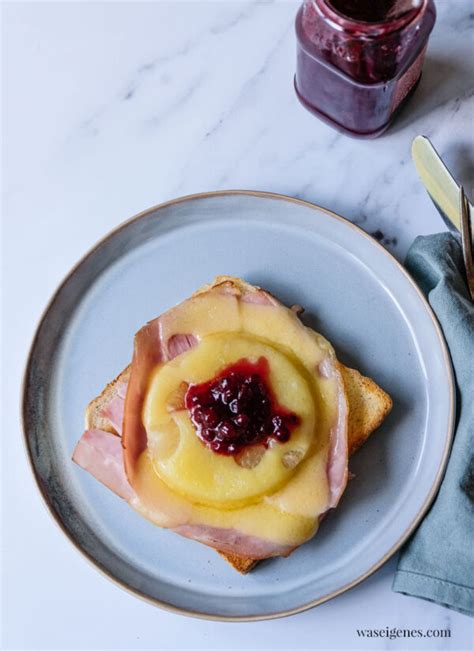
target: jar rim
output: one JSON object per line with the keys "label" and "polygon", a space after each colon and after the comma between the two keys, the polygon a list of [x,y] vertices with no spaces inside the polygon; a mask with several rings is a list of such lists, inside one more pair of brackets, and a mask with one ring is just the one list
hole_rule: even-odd
{"label": "jar rim", "polygon": [[354,19],[345,15],[330,5],[330,0],[309,0],[314,3],[327,20],[331,23],[334,28],[356,34],[365,37],[374,37],[395,32],[407,26],[419,16],[427,7],[429,0],[421,0],[419,6],[415,7],[398,18],[391,20],[372,22]]}

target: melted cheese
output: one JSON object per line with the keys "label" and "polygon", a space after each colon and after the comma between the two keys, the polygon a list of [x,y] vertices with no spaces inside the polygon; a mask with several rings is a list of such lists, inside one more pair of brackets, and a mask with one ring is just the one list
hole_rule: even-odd
{"label": "melted cheese", "polygon": [[[204,338],[199,346],[190,350],[166,365],[158,368],[152,378],[143,411],[143,420],[148,436],[148,441],[156,471],[169,486],[195,503],[226,507],[242,506],[254,502],[263,495],[270,494],[288,482],[295,470],[284,465],[284,454],[296,450],[302,460],[315,444],[315,406],[307,380],[284,355],[269,345],[243,335],[212,335]],[[277,443],[267,449],[258,465],[251,469],[242,467],[236,463],[234,457],[216,454],[198,438],[186,409],[169,413],[167,409],[168,396],[173,395],[181,382],[198,383],[212,379],[224,368],[244,357],[256,362],[260,356],[265,356],[270,365],[269,381],[279,404],[300,416],[300,425],[292,432],[290,440],[286,444]],[[163,447],[171,438],[172,442],[163,454]]]}
{"label": "melted cheese", "polygon": [[[148,447],[139,458],[134,486],[137,496],[132,504],[140,513],[160,526],[174,528],[186,524],[231,529],[280,544],[298,546],[315,534],[321,514],[326,511],[329,500],[327,469],[331,431],[337,419],[339,385],[335,375],[326,376],[318,372],[319,364],[329,358],[336,364],[333,349],[323,337],[304,327],[294,314],[282,305],[265,305],[244,302],[233,296],[202,294],[177,307],[162,321],[163,340],[175,334],[191,332],[199,339],[197,347],[158,367],[151,378],[142,416],[148,438]],[[167,400],[183,381],[197,383],[209,380],[225,366],[243,357],[257,359],[262,354],[270,363],[270,382],[279,402],[299,415],[302,423],[292,434],[289,443],[273,445],[254,469],[238,467],[233,458],[215,454],[198,439],[186,410],[169,413]],[[300,452],[300,461],[295,468],[284,468],[282,454],[295,448]]]}
{"label": "melted cheese", "polygon": [[138,476],[137,491],[139,495],[130,504],[142,515],[154,523],[166,528],[176,528],[182,525],[197,525],[228,529],[235,529],[243,534],[260,538],[284,545],[296,546],[313,535],[317,531],[318,520],[312,516],[307,517],[282,511],[276,506],[263,502],[236,509],[226,509],[197,505],[192,503],[171,490],[155,471],[152,459],[146,450],[138,462]]}

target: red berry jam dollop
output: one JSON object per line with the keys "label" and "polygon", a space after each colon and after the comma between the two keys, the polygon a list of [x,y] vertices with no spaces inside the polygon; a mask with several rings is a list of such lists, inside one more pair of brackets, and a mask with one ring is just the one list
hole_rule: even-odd
{"label": "red berry jam dollop", "polygon": [[205,383],[190,385],[185,396],[185,405],[189,412],[197,434],[206,445],[219,454],[236,455],[248,446],[263,444],[266,448],[272,439],[282,443],[288,442],[292,430],[300,424],[299,416],[279,405],[269,385],[269,365],[266,357],[260,357],[256,363],[244,358],[227,367],[213,379]]}

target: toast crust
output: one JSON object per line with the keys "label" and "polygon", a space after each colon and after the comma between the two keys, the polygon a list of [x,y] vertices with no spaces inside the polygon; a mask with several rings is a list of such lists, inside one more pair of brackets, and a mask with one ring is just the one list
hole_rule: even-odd
{"label": "toast crust", "polygon": [[349,455],[353,454],[366,442],[369,437],[382,423],[391,411],[393,404],[391,397],[370,378],[364,376],[358,371],[340,364],[340,369],[342,374],[349,403],[348,442]]}
{"label": "toast crust", "polygon": [[101,393],[88,404],[85,415],[85,429],[100,429],[114,434],[118,434],[114,427],[110,424],[109,420],[100,415],[101,410],[117,395],[117,386],[122,382],[128,382],[131,369],[131,363],[113,380],[105,387]]}

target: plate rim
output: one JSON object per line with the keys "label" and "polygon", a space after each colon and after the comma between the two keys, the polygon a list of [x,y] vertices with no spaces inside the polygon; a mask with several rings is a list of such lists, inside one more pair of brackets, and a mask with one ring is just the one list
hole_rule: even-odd
{"label": "plate rim", "polygon": [[[24,445],[30,468],[34,477],[36,486],[42,498],[42,504],[53,520],[79,554],[112,583],[145,602],[173,613],[210,621],[233,622],[251,622],[278,619],[306,611],[330,600],[358,585],[374,573],[392,557],[413,533],[430,507],[439,489],[445,472],[454,435],[455,415],[455,388],[452,364],[448,348],[439,323],[428,301],[409,272],[384,246],[360,227],[344,217],[313,202],[279,193],[255,190],[230,189],[195,193],[181,196],[152,206],[123,221],[96,242],[73,266],[60,281],[40,316],[29,348],[21,385],[20,414]],[[448,427],[441,461],[432,485],[418,513],[400,537],[384,555],[363,574],[340,588],[328,594],[293,608],[261,615],[224,615],[207,613],[180,607],[142,593],[114,575],[80,545],[66,527],[47,495],[36,469],[27,433],[29,428],[28,409],[28,398],[30,394],[29,377],[41,328],[46,318],[63,288],[88,258],[101,246],[130,224],[139,221],[154,212],[189,201],[206,199],[218,196],[240,196],[278,200],[303,206],[324,213],[329,217],[343,223],[348,227],[367,239],[395,264],[398,270],[411,285],[422,302],[433,324],[442,352],[449,385],[449,402]]]}

